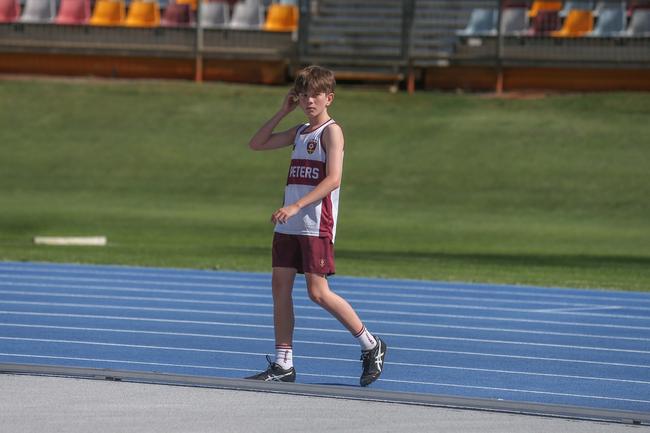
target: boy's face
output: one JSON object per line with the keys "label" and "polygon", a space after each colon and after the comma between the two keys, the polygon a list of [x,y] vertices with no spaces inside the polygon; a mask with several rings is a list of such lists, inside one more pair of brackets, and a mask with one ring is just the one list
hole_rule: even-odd
{"label": "boy's face", "polygon": [[334,93],[316,92],[310,92],[306,91],[298,94],[299,104],[305,114],[309,117],[316,117],[322,113],[332,102],[334,97]]}

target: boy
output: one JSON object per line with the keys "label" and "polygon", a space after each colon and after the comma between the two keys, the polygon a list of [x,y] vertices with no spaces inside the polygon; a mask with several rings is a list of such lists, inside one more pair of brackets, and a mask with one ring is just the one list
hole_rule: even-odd
{"label": "boy", "polygon": [[[311,66],[298,73],[293,87],[286,96],[280,110],[260,128],[248,144],[252,150],[271,150],[293,145],[292,158],[285,191],[283,207],[272,213],[271,220],[275,225],[272,253],[272,285],[276,355],[274,363],[268,356],[269,366],[267,370],[246,379],[270,381],[295,382],[296,373],[293,364],[292,346],[294,326],[292,292],[296,273],[304,273],[310,299],[334,316],[357,338],[362,350],[363,371],[360,380],[361,386],[366,386],[375,381],[382,372],[387,345],[368,331],[348,302],[330,290],[327,277],[335,272],[333,245],[335,239],[339,191],[342,172],[344,141],[342,130],[329,116],[328,109],[334,98],[335,80],[332,71],[316,66]],[[299,105],[308,119],[308,123],[280,132],[272,132],[282,119],[294,110]]]}

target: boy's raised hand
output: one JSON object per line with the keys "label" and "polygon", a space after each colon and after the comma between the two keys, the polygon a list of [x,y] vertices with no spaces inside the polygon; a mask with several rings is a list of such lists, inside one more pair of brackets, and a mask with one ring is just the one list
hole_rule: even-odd
{"label": "boy's raised hand", "polygon": [[298,105],[298,97],[294,89],[290,89],[283,102],[281,109],[283,112],[287,114],[294,110]]}

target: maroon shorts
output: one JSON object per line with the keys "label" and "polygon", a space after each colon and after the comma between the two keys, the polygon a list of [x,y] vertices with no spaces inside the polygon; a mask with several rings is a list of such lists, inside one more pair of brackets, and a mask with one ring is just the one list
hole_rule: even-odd
{"label": "maroon shorts", "polygon": [[335,273],[334,252],[333,244],[330,239],[312,236],[294,235],[283,234],[275,232],[274,234],[272,252],[272,267],[278,267],[295,268],[299,274],[310,273],[324,275],[331,275]]}

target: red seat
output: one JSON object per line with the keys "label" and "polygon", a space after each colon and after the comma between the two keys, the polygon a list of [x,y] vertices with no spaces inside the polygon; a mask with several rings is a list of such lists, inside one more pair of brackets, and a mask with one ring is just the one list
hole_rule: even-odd
{"label": "red seat", "polygon": [[550,33],[559,29],[561,25],[561,21],[559,16],[559,12],[555,10],[539,10],[533,19],[529,31],[529,35],[536,36],[542,36],[549,35]]}
{"label": "red seat", "polygon": [[16,21],[20,17],[21,11],[20,4],[18,0],[0,0],[0,22],[6,23]]}
{"label": "red seat", "polygon": [[86,24],[91,16],[90,0],[61,0],[61,2],[57,16],[54,21],[58,24]]}
{"label": "red seat", "polygon": [[169,3],[164,11],[161,23],[164,26],[188,26],[192,21],[191,16],[192,18],[191,5],[188,3],[183,4],[179,4],[175,3]]}

